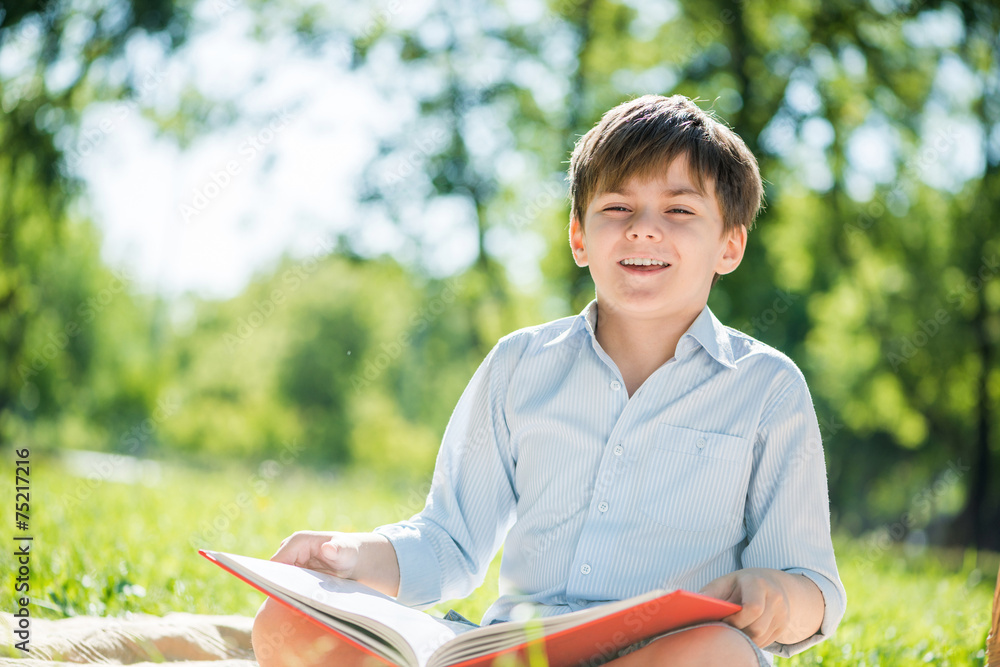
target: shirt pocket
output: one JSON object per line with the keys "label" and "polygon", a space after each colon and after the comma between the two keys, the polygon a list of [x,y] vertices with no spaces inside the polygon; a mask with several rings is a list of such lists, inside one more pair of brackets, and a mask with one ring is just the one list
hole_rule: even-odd
{"label": "shirt pocket", "polygon": [[654,431],[654,441],[640,476],[640,510],[650,518],[665,527],[692,532],[706,532],[730,525],[742,517],[748,481],[748,466],[751,449],[746,438],[658,423]]}

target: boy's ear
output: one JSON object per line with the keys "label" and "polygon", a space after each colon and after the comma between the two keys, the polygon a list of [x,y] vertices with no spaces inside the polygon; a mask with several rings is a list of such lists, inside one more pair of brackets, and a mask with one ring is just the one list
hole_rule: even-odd
{"label": "boy's ear", "polygon": [[746,248],[747,238],[747,229],[744,225],[739,225],[727,234],[726,244],[717,264],[715,272],[721,275],[729,274],[738,267],[742,260]]}
{"label": "boy's ear", "polygon": [[584,233],[578,217],[571,217],[569,238],[574,260],[577,266],[582,267],[588,266],[587,253],[584,240]]}

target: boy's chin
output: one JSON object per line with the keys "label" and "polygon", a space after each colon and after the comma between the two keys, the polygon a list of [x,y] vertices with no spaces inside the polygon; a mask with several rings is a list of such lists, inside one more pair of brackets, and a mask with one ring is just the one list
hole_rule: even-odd
{"label": "boy's chin", "polygon": [[661,296],[657,298],[603,299],[598,294],[597,301],[599,309],[603,308],[605,314],[611,316],[621,316],[645,319],[660,317],[684,316],[692,312],[700,312],[708,301],[698,299],[668,300]]}

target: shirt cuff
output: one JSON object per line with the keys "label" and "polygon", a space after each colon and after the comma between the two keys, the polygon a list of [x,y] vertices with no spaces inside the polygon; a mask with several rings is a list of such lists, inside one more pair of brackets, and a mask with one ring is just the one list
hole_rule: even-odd
{"label": "shirt cuff", "polygon": [[782,657],[787,657],[803,651],[831,636],[838,626],[845,612],[846,602],[839,587],[828,578],[812,570],[801,568],[790,568],[782,571],[792,574],[801,574],[807,577],[817,585],[823,595],[825,608],[823,620],[817,633],[799,642],[792,644],[781,644],[776,642],[764,648],[769,652]]}
{"label": "shirt cuff", "polygon": [[425,539],[421,539],[420,529],[407,521],[375,528],[372,532],[382,535],[388,539],[394,548],[399,568],[400,579],[398,592],[396,598],[398,602],[411,607],[421,608],[430,606],[440,601],[441,581],[439,564],[436,556]]}

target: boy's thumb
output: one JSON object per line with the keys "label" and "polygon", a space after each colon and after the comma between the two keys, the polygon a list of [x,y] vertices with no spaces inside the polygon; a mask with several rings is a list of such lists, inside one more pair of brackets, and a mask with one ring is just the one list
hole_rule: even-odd
{"label": "boy's thumb", "polygon": [[729,578],[724,576],[716,579],[705,585],[699,592],[701,594],[723,600],[731,601],[734,590],[733,585]]}
{"label": "boy's thumb", "polygon": [[349,539],[340,536],[336,536],[321,545],[320,550],[330,572],[337,576],[350,579],[354,578],[354,572],[357,562],[356,549]]}
{"label": "boy's thumb", "polygon": [[331,540],[321,545],[321,552],[324,558],[334,566],[338,565],[340,553],[339,545],[336,544]]}

